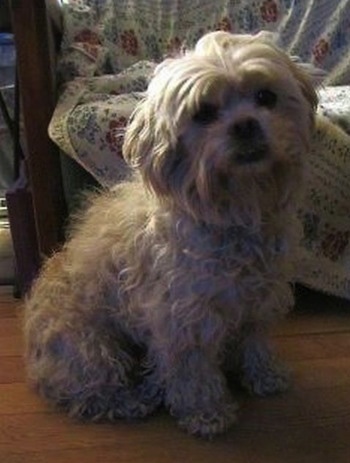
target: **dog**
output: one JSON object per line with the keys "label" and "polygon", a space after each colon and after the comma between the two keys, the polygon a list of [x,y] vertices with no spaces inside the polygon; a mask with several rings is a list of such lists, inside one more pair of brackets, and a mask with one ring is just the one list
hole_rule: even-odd
{"label": "dog", "polygon": [[143,418],[163,405],[190,434],[208,438],[225,431],[237,420],[237,405],[227,379],[232,376],[250,393],[265,396],[287,390],[287,376],[267,344],[267,330],[272,321],[286,312],[294,302],[290,285],[291,257],[298,234],[295,217],[305,170],[305,159],[313,132],[317,98],[312,69],[292,60],[272,42],[268,33],[251,36],[216,32],[204,36],[193,49],[158,65],[144,98],[134,111],[125,132],[124,155],[133,172],[131,178],[109,190],[93,196],[85,212],[76,220],[62,249],[46,261],[26,300],[25,311],[26,361],[29,381],[40,394],[75,417],[93,420],[107,420]]}

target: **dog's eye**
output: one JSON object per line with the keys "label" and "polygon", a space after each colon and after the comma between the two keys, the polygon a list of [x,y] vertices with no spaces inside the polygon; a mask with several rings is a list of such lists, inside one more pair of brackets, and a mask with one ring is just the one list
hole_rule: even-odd
{"label": "dog's eye", "polygon": [[199,124],[204,125],[210,124],[216,121],[218,117],[218,109],[215,105],[208,103],[203,103],[199,108],[199,110],[195,113],[193,117],[193,121]]}
{"label": "dog's eye", "polygon": [[255,95],[255,100],[257,105],[260,106],[267,107],[265,108],[271,109],[275,107],[277,102],[277,95],[273,92],[271,90],[265,89],[260,89]]}

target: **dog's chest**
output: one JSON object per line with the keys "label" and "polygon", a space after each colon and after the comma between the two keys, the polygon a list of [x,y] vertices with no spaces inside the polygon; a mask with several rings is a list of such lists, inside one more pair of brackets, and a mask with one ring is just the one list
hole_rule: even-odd
{"label": "dog's chest", "polygon": [[206,297],[225,300],[239,297],[241,287],[250,286],[253,292],[255,283],[268,279],[275,279],[275,275],[279,270],[283,249],[282,240],[276,236],[267,237],[257,234],[248,234],[243,231],[232,228],[221,233],[215,233],[205,235],[190,245],[184,244],[180,252],[179,259],[176,266],[182,267],[183,274],[188,276],[187,280],[194,292]]}
{"label": "dog's chest", "polygon": [[240,322],[247,322],[253,319],[274,317],[274,312],[283,310],[291,304],[286,272],[288,259],[288,241],[286,236],[279,233],[259,234],[239,232],[232,230],[231,234],[222,238],[221,246],[216,250],[219,281],[222,280],[222,285],[218,285],[214,290],[213,299],[221,310],[226,307],[226,314],[230,320],[230,315],[240,313]]}

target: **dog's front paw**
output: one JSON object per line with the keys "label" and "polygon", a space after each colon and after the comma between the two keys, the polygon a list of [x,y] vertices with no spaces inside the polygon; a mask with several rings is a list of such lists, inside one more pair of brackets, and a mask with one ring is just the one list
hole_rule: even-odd
{"label": "dog's front paw", "polygon": [[250,366],[246,366],[242,375],[241,382],[242,386],[252,394],[259,396],[267,396],[285,392],[289,387],[289,375],[288,370],[281,365],[271,359],[266,362],[256,363]]}
{"label": "dog's front paw", "polygon": [[237,418],[236,412],[239,406],[236,403],[222,405],[222,408],[208,411],[197,411],[187,415],[179,420],[179,425],[193,435],[207,439],[210,439],[216,435],[224,433],[228,428],[236,422]]}

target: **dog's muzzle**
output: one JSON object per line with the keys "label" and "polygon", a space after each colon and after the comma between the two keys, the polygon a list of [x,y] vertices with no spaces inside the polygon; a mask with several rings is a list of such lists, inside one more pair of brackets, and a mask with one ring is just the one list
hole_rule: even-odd
{"label": "dog's muzzle", "polygon": [[232,138],[235,156],[235,162],[242,165],[247,164],[256,163],[263,160],[267,157],[269,150],[269,146],[267,142],[265,134],[258,121],[252,117],[246,117],[248,118],[241,119],[237,121],[230,127],[229,132]]}

